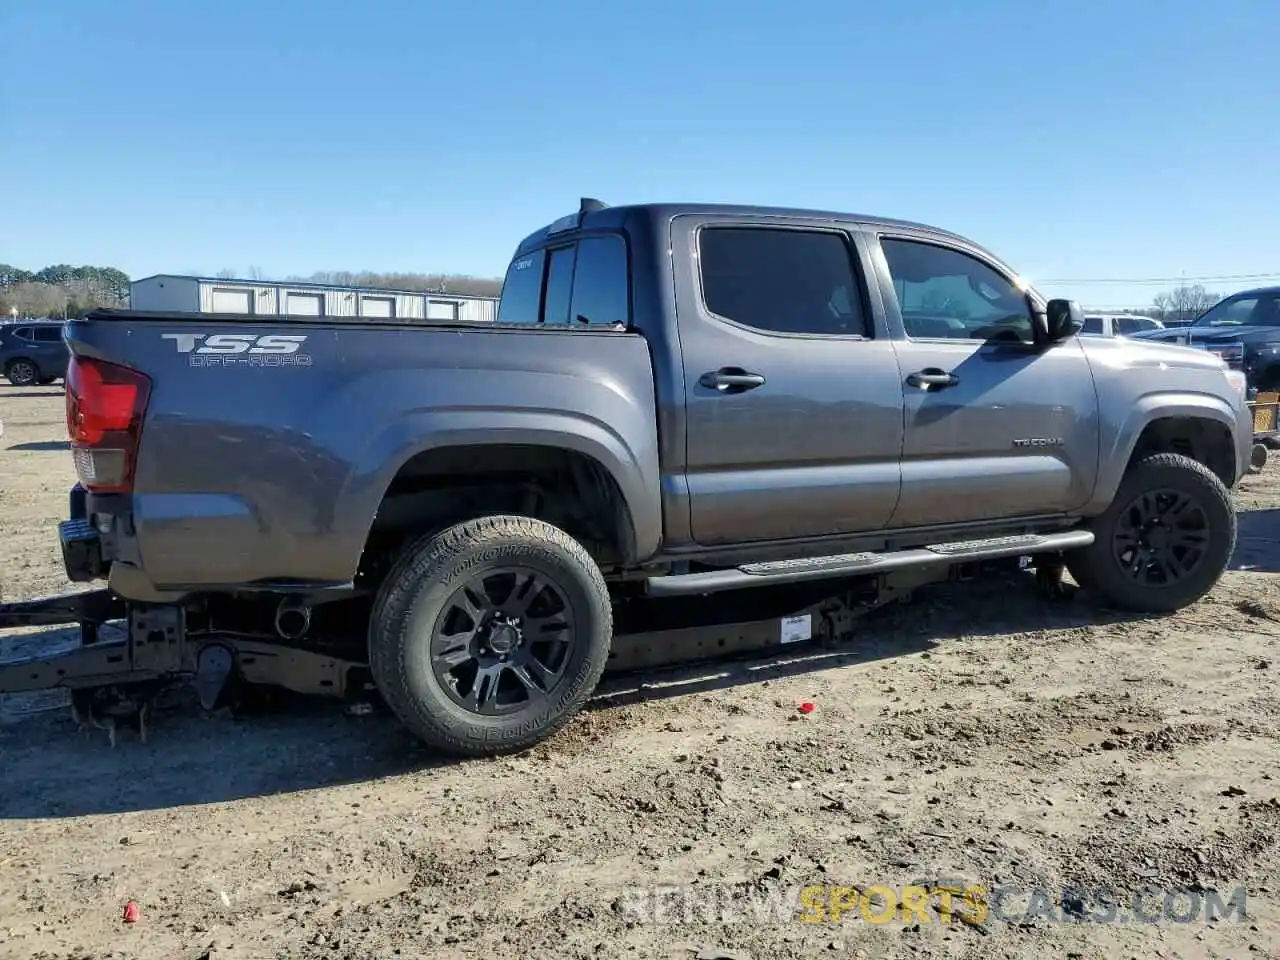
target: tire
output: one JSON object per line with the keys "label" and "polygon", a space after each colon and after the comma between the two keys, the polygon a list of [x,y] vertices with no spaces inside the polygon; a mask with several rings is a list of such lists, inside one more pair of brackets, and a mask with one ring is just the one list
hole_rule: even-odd
{"label": "tire", "polygon": [[[391,709],[413,733],[431,748],[459,756],[489,756],[524,749],[553,735],[580,709],[595,687],[605,667],[613,636],[612,604],[600,570],[582,546],[558,528],[541,521],[517,516],[490,516],[461,523],[413,543],[393,566],[376,597],[369,627],[369,660],[374,682]],[[524,597],[516,596],[537,577],[544,585]]]}
{"label": "tire", "polygon": [[[1162,613],[1177,611],[1199,600],[1212,589],[1226,568],[1237,542],[1237,518],[1227,489],[1213,472],[1198,462],[1178,454],[1161,453],[1144,458],[1129,467],[1109,508],[1088,524],[1097,537],[1091,546],[1067,553],[1066,564],[1076,582],[1114,608],[1133,612]],[[1180,519],[1172,526],[1168,523],[1175,509]],[[1143,546],[1149,551],[1145,558],[1138,552]]]}
{"label": "tire", "polygon": [[24,358],[17,358],[8,363],[5,371],[7,379],[15,386],[34,386],[38,381],[39,377],[36,365],[31,361]]}

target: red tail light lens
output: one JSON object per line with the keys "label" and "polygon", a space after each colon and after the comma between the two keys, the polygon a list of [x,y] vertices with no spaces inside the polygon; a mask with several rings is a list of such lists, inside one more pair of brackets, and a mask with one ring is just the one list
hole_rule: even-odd
{"label": "red tail light lens", "polygon": [[126,492],[131,489],[142,421],[150,394],[150,379],[137,371],[88,357],[74,356],[70,362],[65,380],[67,428],[79,477],[85,487],[94,492]]}

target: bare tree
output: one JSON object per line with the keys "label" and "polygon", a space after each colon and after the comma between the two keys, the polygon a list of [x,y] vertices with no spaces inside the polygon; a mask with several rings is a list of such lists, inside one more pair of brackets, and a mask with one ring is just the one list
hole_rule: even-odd
{"label": "bare tree", "polygon": [[268,279],[263,268],[256,266],[250,266],[248,269],[248,278],[257,281],[263,281]]}
{"label": "bare tree", "polygon": [[1167,323],[1189,323],[1218,302],[1220,296],[1206,290],[1202,285],[1180,286],[1170,291],[1160,293],[1153,300],[1153,308],[1157,318]]}
{"label": "bare tree", "polygon": [[233,268],[221,268],[215,275],[216,278],[223,279],[237,279],[237,271]]}
{"label": "bare tree", "polygon": [[18,315],[22,317],[62,317],[68,301],[67,291],[56,285],[34,281],[16,284],[5,289],[0,296],[0,309],[6,315],[10,315],[11,310],[16,307]]}

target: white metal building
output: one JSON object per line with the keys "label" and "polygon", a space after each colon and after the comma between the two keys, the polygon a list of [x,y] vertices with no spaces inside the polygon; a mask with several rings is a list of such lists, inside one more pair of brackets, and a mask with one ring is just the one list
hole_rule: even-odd
{"label": "white metal building", "polygon": [[156,275],[133,281],[130,286],[130,305],[133,310],[187,313],[221,313],[257,315],[343,318],[362,317],[413,320],[492,322],[496,317],[498,298],[439,293],[422,293],[320,284],[209,278],[169,275]]}

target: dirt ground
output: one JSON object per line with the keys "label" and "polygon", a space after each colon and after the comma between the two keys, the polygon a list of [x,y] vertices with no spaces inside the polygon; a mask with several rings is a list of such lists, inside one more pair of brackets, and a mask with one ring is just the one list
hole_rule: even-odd
{"label": "dirt ground", "polygon": [[[350,717],[322,702],[246,718],[207,715],[182,704],[155,717],[147,744],[126,731],[113,751],[101,729],[77,730],[57,695],[0,699],[0,957],[13,958],[583,958],[1000,957],[1067,958],[1280,957],[1280,577],[1280,465],[1272,465],[1240,487],[1241,539],[1233,569],[1208,599],[1175,617],[1130,620],[1095,608],[1083,596],[1050,604],[1023,583],[948,586],[866,619],[855,645],[687,674],[685,686],[603,696],[552,741],[519,757],[454,764],[425,754],[385,715]],[[59,390],[0,388],[0,583],[5,601],[65,590],[53,536],[74,474],[65,447]],[[981,887],[943,923],[936,912],[877,921],[905,886]],[[8,636],[0,657],[30,648],[36,638]],[[1132,890],[1151,888],[1142,915],[1128,909]],[[121,923],[127,902],[138,904],[139,922]],[[1120,903],[1109,911],[1097,891],[1110,889]],[[830,899],[850,910],[833,920]]]}

